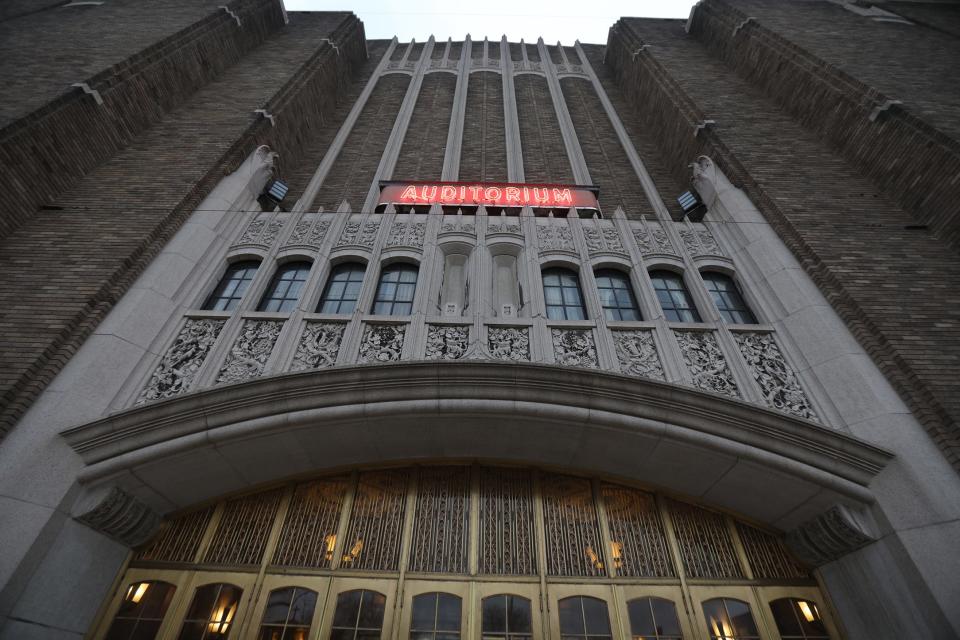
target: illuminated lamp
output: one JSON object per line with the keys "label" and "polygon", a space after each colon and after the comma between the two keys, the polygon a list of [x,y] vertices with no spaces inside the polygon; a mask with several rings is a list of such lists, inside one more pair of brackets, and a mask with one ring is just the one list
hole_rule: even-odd
{"label": "illuminated lamp", "polygon": [[695,192],[691,191],[686,191],[677,198],[677,200],[681,207],[684,213],[684,217],[688,218],[691,222],[701,222],[706,214],[706,207]]}
{"label": "illuminated lamp", "polygon": [[262,195],[277,204],[281,202],[289,191],[289,188],[287,184],[280,180],[275,179],[268,182]]}

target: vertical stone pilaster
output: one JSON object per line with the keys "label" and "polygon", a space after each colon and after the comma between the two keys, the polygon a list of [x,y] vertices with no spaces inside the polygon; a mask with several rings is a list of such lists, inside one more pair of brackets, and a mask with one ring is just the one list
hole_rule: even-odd
{"label": "vertical stone pilaster", "polygon": [[500,43],[501,52],[500,59],[503,88],[507,165],[508,171],[508,182],[524,182],[524,174],[523,159],[513,73],[513,67],[509,45],[504,35]]}
{"label": "vertical stone pilaster", "polygon": [[[456,181],[459,176],[459,170],[469,79],[472,62],[472,42],[469,33],[465,38],[461,53],[461,57],[457,69],[457,78],[450,123],[445,151],[444,164],[441,179],[445,181]],[[450,46],[448,42],[446,56],[449,52]]]}
{"label": "vertical stone pilaster", "polygon": [[541,62],[553,102],[558,121],[576,184],[585,185],[591,185],[592,181],[586,163],[575,129],[564,99],[557,74],[556,67],[541,37],[537,44],[540,54]]}

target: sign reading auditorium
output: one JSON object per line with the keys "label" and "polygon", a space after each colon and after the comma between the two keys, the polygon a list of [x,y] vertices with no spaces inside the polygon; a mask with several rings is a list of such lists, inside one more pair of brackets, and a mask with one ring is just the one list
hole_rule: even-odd
{"label": "sign reading auditorium", "polygon": [[393,181],[380,183],[381,190],[378,205],[410,205],[473,206],[497,207],[574,208],[599,209],[596,187],[553,184],[442,182],[404,182]]}

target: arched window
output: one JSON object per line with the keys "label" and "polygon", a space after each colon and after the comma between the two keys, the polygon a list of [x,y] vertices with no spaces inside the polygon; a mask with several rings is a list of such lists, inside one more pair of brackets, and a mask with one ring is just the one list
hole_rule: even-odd
{"label": "arched window", "polygon": [[230,264],[217,286],[203,305],[203,310],[231,311],[238,305],[252,280],[260,264],[258,260],[235,262]]}
{"label": "arched window", "polygon": [[317,599],[317,592],[299,587],[289,587],[272,591],[269,596],[257,640],[306,640],[308,637]]}
{"label": "arched window", "polygon": [[779,632],[782,640],[829,640],[829,635],[826,629],[816,603],[802,599],[790,598],[782,598],[769,602]]}
{"label": "arched window", "polygon": [[406,263],[395,263],[382,268],[374,303],[373,313],[379,315],[409,315],[412,311],[412,307],[417,284],[418,270],[417,266]]}
{"label": "arched window", "polygon": [[436,592],[419,595],[413,598],[413,602],[409,638],[413,640],[456,640],[460,639],[461,619],[461,598],[455,595],[447,593]]}
{"label": "arched window", "polygon": [[659,302],[667,320],[679,322],[701,322],[701,318],[685,285],[681,275],[667,270],[657,270],[649,273]]}
{"label": "arched window", "polygon": [[339,593],[331,631],[330,640],[366,640],[379,639],[383,624],[385,608],[386,596],[373,591],[359,589]]}
{"label": "arched window", "polygon": [[701,274],[707,289],[710,293],[717,308],[725,322],[735,324],[753,324],[757,322],[755,317],[747,305],[733,279],[725,274],[717,272],[708,271]]}
{"label": "arched window", "polygon": [[611,320],[640,320],[641,318],[628,276],[623,272],[612,269],[603,269],[595,271],[595,277],[599,295],[606,319]]}
{"label": "arched window", "polygon": [[531,604],[529,599],[514,595],[502,594],[484,598],[482,602],[482,637],[486,640],[523,640],[532,639],[532,627]]}
{"label": "arched window", "polygon": [[197,588],[177,640],[210,640],[227,638],[233,626],[242,591],[239,587],[228,584],[210,584]]}
{"label": "arched window", "polygon": [[578,275],[572,270],[560,268],[551,268],[543,271],[542,276],[547,318],[557,320],[582,320],[587,318],[579,282]]}
{"label": "arched window", "polygon": [[153,640],[157,634],[171,600],[176,589],[174,585],[156,581],[146,581],[129,584],[118,611],[106,635],[104,640]]}
{"label": "arched window", "polygon": [[311,263],[306,261],[299,261],[281,264],[272,280],[268,289],[261,300],[258,311],[279,312],[286,312],[294,309],[300,296],[303,285],[311,268]]}
{"label": "arched window", "polygon": [[328,280],[319,304],[317,308],[317,313],[344,314],[349,314],[354,311],[359,295],[366,269],[366,265],[359,263],[342,263],[334,267]]}
{"label": "arched window", "polygon": [[559,601],[559,609],[560,631],[563,640],[597,640],[612,639],[607,606],[604,601],[593,597],[573,596]]}
{"label": "arched window", "polygon": [[728,598],[716,598],[703,602],[703,609],[708,629],[710,640],[759,640],[760,636],[758,631],[748,603],[739,600]]}
{"label": "arched window", "polygon": [[633,638],[641,638],[645,640],[682,640],[682,632],[674,603],[666,599],[654,597],[645,597],[632,600],[627,603],[630,622],[630,633]]}

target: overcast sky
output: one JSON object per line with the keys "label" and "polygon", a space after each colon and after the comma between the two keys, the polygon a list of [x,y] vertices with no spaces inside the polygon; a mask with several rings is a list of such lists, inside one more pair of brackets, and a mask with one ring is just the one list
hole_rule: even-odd
{"label": "overcast sky", "polygon": [[490,0],[467,2],[463,0],[284,0],[288,10],[351,10],[364,22],[367,39],[389,39],[395,35],[402,41],[424,41],[431,35],[444,42],[448,37],[459,40],[469,33],[475,42],[485,37],[498,40],[504,33],[512,42],[523,38],[530,43],[541,37],[550,45],[559,41],[570,45],[577,39],[585,43],[606,43],[608,28],[621,16],[686,18],[695,0],[599,0],[584,2],[572,2],[560,0]]}

